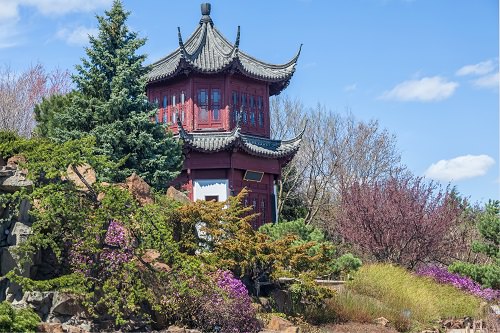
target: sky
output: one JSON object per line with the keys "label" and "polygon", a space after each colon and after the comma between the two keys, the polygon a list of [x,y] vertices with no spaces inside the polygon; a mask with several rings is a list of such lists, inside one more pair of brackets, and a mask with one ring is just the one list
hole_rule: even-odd
{"label": "sky", "polygon": [[[266,62],[279,64],[288,62],[303,45],[296,71],[289,86],[283,93],[293,98],[298,98],[309,108],[320,103],[333,112],[345,113],[348,109],[359,121],[378,120],[381,127],[396,135],[403,163],[416,175],[437,181],[444,186],[451,185],[472,202],[486,202],[490,199],[500,199],[499,117],[499,3],[495,0],[262,0],[244,1],[212,0],[211,16],[217,28],[231,41],[235,41],[237,26],[241,26],[240,49]],[[96,14],[100,15],[111,6],[111,0],[0,0],[0,65],[19,71],[39,62],[49,70],[58,68],[72,71],[85,55],[84,48],[88,43],[88,34],[95,34],[97,30]],[[128,23],[132,30],[147,38],[147,44],[139,51],[148,54],[148,63],[160,59],[178,47],[177,27],[181,28],[185,41],[197,27],[200,17],[200,1],[124,0],[124,7],[131,12]]]}

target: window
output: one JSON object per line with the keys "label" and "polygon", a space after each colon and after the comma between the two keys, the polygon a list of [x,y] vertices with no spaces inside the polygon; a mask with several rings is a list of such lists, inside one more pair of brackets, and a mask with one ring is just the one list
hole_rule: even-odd
{"label": "window", "polygon": [[258,117],[258,122],[260,127],[264,127],[264,119],[263,104],[263,100],[262,96],[258,96],[257,99]]}
{"label": "window", "polygon": [[199,120],[201,122],[208,122],[209,119],[208,114],[208,89],[200,89],[198,90],[198,94]]}
{"label": "window", "polygon": [[250,113],[250,124],[253,126],[255,126],[255,112],[252,110]]}
{"label": "window", "polygon": [[266,223],[266,210],[265,199],[262,198],[261,203],[261,207],[260,205],[261,210],[261,214],[260,216],[262,223]]}
{"label": "window", "polygon": [[237,106],[238,102],[238,92],[236,91],[232,91],[232,104],[233,108]]}
{"label": "window", "polygon": [[245,172],[244,179],[246,181],[261,182],[263,177],[263,174],[265,173],[261,172],[248,170]]}
{"label": "window", "polygon": [[168,100],[166,94],[163,98],[163,106],[161,107],[166,108],[167,108],[168,102]]}
{"label": "window", "polygon": [[164,110],[163,117],[163,123],[168,123],[168,114],[167,110]]}
{"label": "window", "polygon": [[210,196],[205,196],[205,201],[213,201],[218,202],[219,200],[219,196],[217,195],[208,195]]}
{"label": "window", "polygon": [[221,103],[220,98],[221,94],[220,93],[220,89],[212,89],[211,92],[211,104],[212,116],[212,120],[219,120],[220,105]]}
{"label": "window", "polygon": [[248,111],[244,110],[242,116],[242,120],[244,124],[247,124],[248,121],[247,116],[247,112]]}

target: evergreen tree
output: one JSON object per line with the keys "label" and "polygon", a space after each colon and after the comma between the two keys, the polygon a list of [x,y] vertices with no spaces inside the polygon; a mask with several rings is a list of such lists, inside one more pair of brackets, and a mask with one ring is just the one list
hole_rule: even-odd
{"label": "evergreen tree", "polygon": [[145,75],[150,68],[142,66],[146,56],[136,54],[137,50],[145,44],[145,39],[139,38],[136,32],[131,32],[125,24],[129,13],[124,10],[121,1],[115,0],[111,9],[102,16],[97,16],[99,24],[99,34],[95,37],[89,36],[90,47],[86,48],[87,58],[82,58],[82,64],[76,66],[77,74],[73,76],[78,93],[71,96],[67,107],[53,114],[49,111],[45,111],[46,118],[38,117],[41,122],[39,132],[60,141],[65,141],[91,135],[96,138],[97,154],[105,154],[120,165],[119,171],[107,176],[114,181],[120,181],[135,172],[157,189],[161,188],[178,174],[182,161],[180,144],[167,133],[165,127],[151,121],[156,106],[148,102],[145,94],[146,80]]}

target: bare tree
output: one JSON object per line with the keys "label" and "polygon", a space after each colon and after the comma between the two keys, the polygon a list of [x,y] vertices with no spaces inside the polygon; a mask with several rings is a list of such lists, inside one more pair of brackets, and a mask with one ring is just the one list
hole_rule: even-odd
{"label": "bare tree", "polygon": [[16,72],[7,66],[0,69],[0,130],[10,130],[27,137],[31,136],[35,123],[33,111],[35,105],[41,102],[42,98],[50,96],[54,94],[65,94],[71,90],[71,85],[70,76],[68,71],[58,70],[47,72],[41,64],[37,64],[20,73]]}
{"label": "bare tree", "polygon": [[369,182],[384,178],[400,167],[400,155],[395,146],[396,138],[380,127],[377,121],[364,122],[356,120],[352,113],[336,114],[318,104],[315,109],[306,109],[299,100],[293,100],[288,97],[277,96],[271,100],[272,136],[280,138],[289,138],[299,133],[304,128],[307,119],[307,128],[304,134],[302,146],[296,156],[283,171],[279,184],[278,201],[278,212],[281,213],[286,204],[299,196],[306,206],[306,223],[315,222],[321,224],[330,221],[338,202],[342,188],[354,180]]}

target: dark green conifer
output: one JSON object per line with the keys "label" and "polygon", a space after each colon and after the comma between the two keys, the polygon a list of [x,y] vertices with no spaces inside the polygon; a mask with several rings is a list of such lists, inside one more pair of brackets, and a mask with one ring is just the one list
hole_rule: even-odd
{"label": "dark green conifer", "polygon": [[96,138],[97,153],[108,155],[111,160],[119,164],[119,170],[107,177],[114,181],[120,181],[135,172],[156,188],[164,188],[167,182],[178,174],[182,161],[180,144],[167,133],[165,127],[151,121],[156,106],[148,102],[145,93],[147,67],[142,66],[146,56],[136,54],[137,50],[145,44],[145,39],[139,38],[136,32],[131,32],[125,24],[129,13],[124,10],[121,1],[115,0],[111,9],[102,16],[97,16],[99,24],[99,33],[97,37],[90,36],[90,45],[86,50],[87,57],[82,59],[82,63],[76,66],[77,73],[73,78],[78,93],[72,95],[68,106],[52,115],[46,110],[50,124],[45,123],[43,118],[38,117],[40,132],[60,141],[65,141],[91,135]]}

